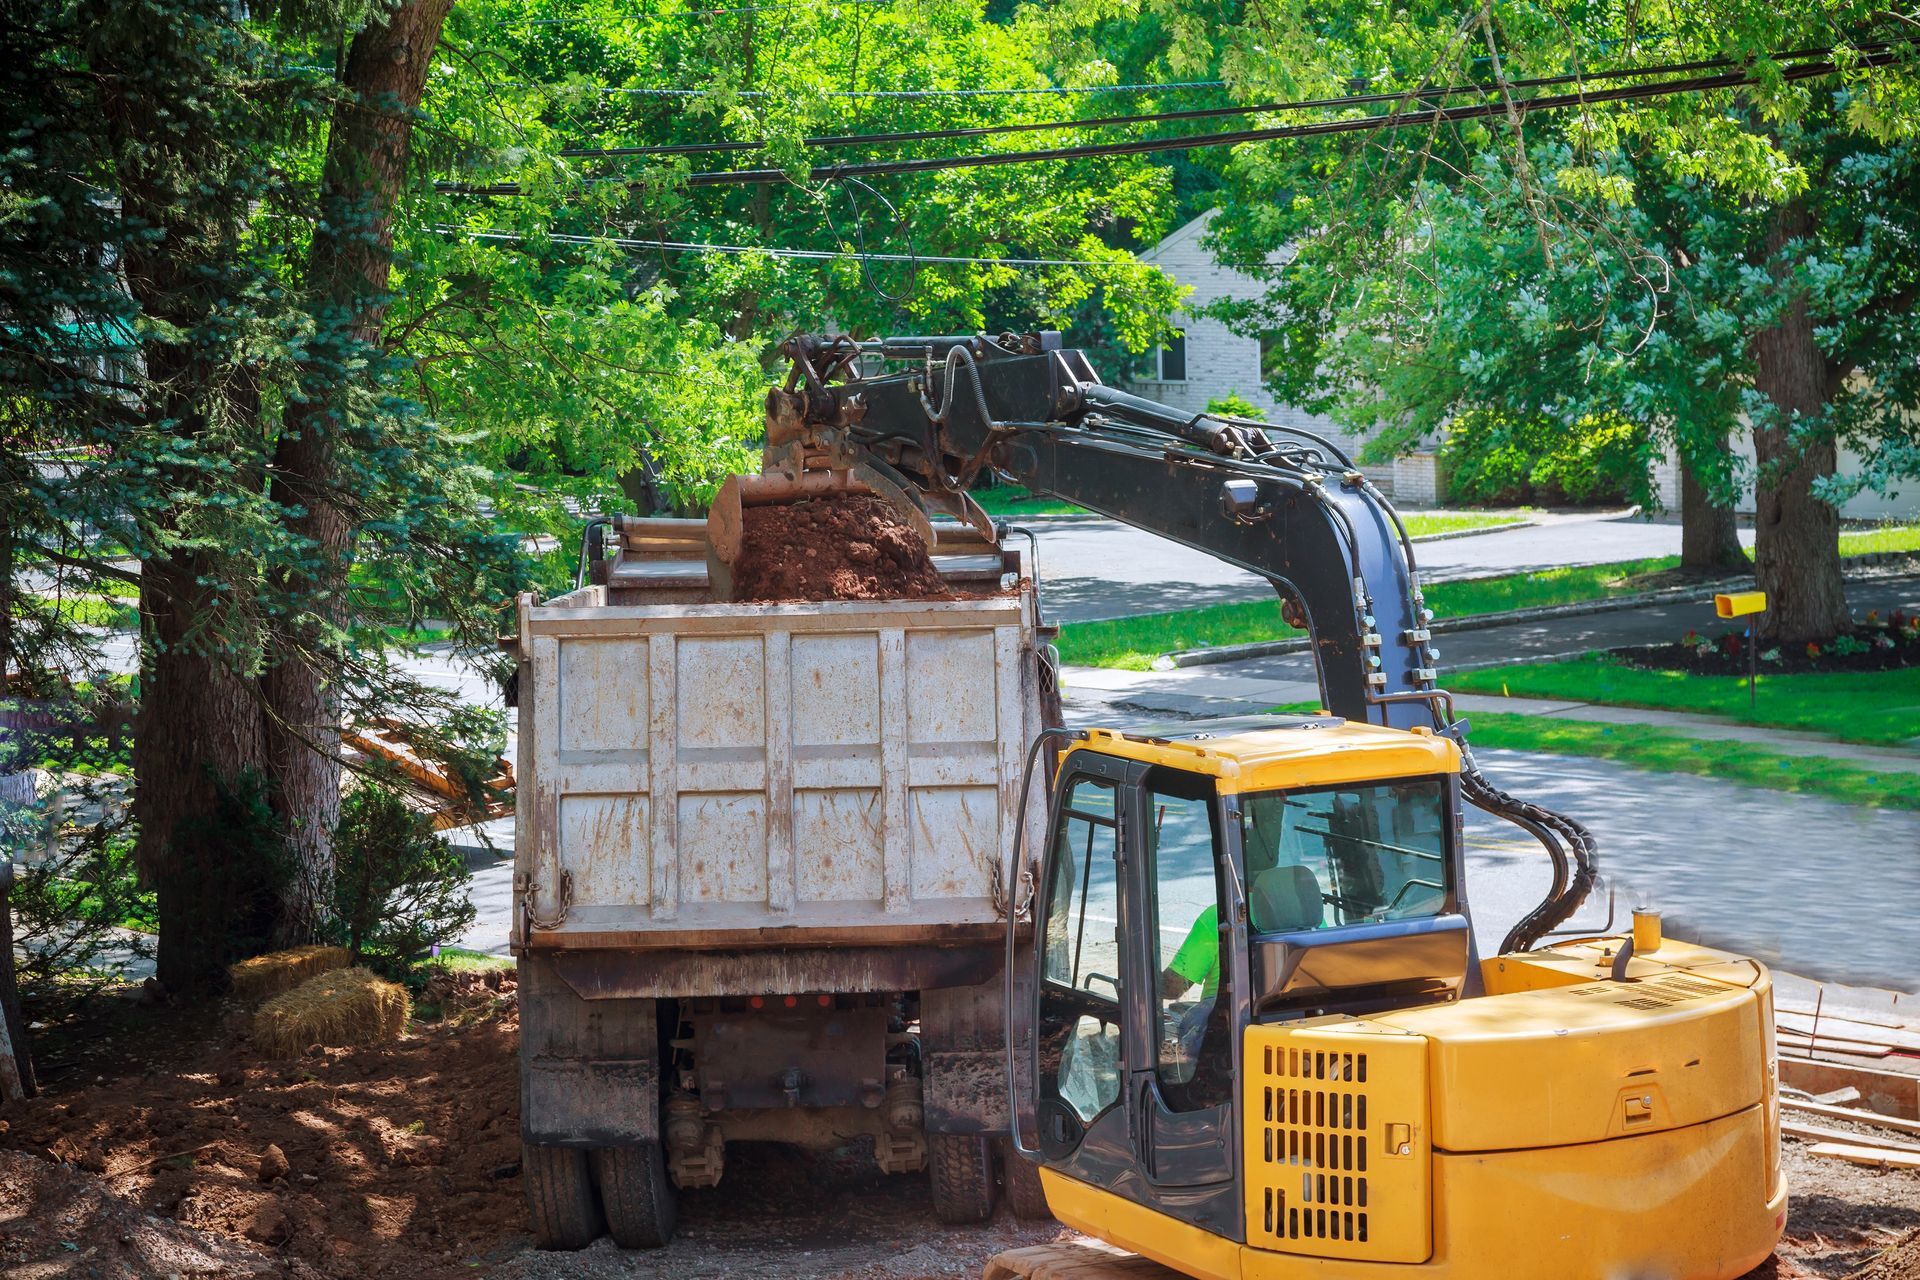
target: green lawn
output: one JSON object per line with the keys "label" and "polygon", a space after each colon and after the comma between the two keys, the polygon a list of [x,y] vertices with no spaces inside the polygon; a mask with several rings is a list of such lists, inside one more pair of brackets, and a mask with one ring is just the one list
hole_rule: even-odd
{"label": "green lawn", "polygon": [[1642,726],[1617,726],[1558,718],[1499,713],[1475,713],[1470,716],[1470,741],[1479,748],[1503,748],[1605,758],[1652,770],[1709,776],[1770,789],[1820,795],[1854,804],[1920,810],[1920,776],[1908,773],[1879,773],[1857,765],[1816,756],[1789,755],[1742,743],[1698,740],[1675,732]]}
{"label": "green lawn", "polygon": [[1920,526],[1885,525],[1875,529],[1842,532],[1840,536],[1840,548],[1842,556],[1892,552],[1913,553],[1920,552]]}
{"label": "green lawn", "polygon": [[1033,495],[1022,487],[1010,485],[998,485],[993,488],[974,490],[971,495],[990,516],[1014,518],[1039,515],[1087,514],[1085,509],[1074,504],[1050,497]]}
{"label": "green lawn", "polygon": [[1454,691],[1601,703],[1715,715],[1762,726],[1818,732],[1855,742],[1889,744],[1920,736],[1920,669],[1868,672],[1769,674],[1762,669],[1757,682],[1757,709],[1750,710],[1745,677],[1697,675],[1636,669],[1597,654],[1569,661],[1522,664],[1450,674],[1446,683]]}
{"label": "green lawn", "polygon": [[132,629],[138,626],[138,607],[135,600],[121,595],[69,594],[57,596],[46,593],[36,593],[37,601],[50,608],[57,606],[62,615],[79,625],[115,629]]}
{"label": "green lawn", "polygon": [[1410,536],[1416,538],[1436,534],[1498,528],[1524,524],[1530,512],[1525,509],[1515,511],[1497,512],[1424,512],[1401,515]]}
{"label": "green lawn", "polygon": [[[1236,603],[1096,622],[1073,624],[1063,628],[1058,643],[1063,662],[1070,664],[1146,671],[1156,656],[1175,650],[1286,639],[1302,634],[1282,622],[1277,600]],[[1426,590],[1427,601],[1439,617],[1460,617],[1530,607],[1562,604],[1646,590],[1646,579],[1676,567],[1677,556],[1604,565],[1566,568],[1435,585]]]}

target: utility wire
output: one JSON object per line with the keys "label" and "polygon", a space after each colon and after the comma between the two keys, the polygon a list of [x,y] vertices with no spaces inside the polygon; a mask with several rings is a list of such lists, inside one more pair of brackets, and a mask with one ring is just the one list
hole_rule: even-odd
{"label": "utility wire", "polygon": [[[1324,98],[1086,118],[909,131],[808,137],[801,140],[808,147],[827,149],[981,137],[1021,133],[1090,129],[1127,125],[1165,123],[1316,109],[1335,109],[1392,102],[1501,92],[1502,85],[1493,82],[1417,88]],[[1506,89],[1525,89],[1663,75],[1741,65],[1730,58],[1719,58],[1586,73],[1571,73],[1507,81]],[[754,151],[764,149],[765,141],[730,140],[713,142],[565,148],[556,153],[563,158],[602,158]],[[1831,46],[1773,54],[1775,60],[1794,60],[1832,54]]]}
{"label": "utility wire", "polygon": [[[810,181],[827,182],[843,178],[915,173],[1079,159],[1176,152],[1249,143],[1423,126],[1503,115],[1512,107],[1523,113],[1656,98],[1752,85],[1758,80],[1749,70],[1573,93],[1467,105],[1284,126],[1102,144],[816,166],[807,173]],[[773,184],[793,181],[784,169],[762,168],[693,173],[683,180],[690,187]],[[436,188],[451,194],[510,196],[522,194],[520,183],[472,184],[441,181]],[[1838,69],[1832,62],[1818,61],[1780,69],[1779,79],[1790,82],[1834,74]],[[1857,66],[1883,66],[1895,57],[1891,50],[1864,53]],[[637,188],[645,184],[625,179],[601,179]]]}
{"label": "utility wire", "polygon": [[1080,267],[1093,269],[1162,270],[1157,264],[1139,261],[1044,258],[986,257],[887,252],[858,252],[595,236],[555,233],[537,238],[495,229],[475,229],[442,224],[429,228],[437,234],[478,240],[524,244],[538,240],[567,245],[609,245],[627,250],[740,254],[756,254],[779,258],[807,260],[855,260],[915,264],[980,265],[1007,267]]}
{"label": "utility wire", "polygon": [[[663,8],[658,15],[664,17],[707,16],[767,12],[786,12],[823,7],[835,8],[893,3],[893,0],[831,0],[825,4],[756,4],[716,8]],[[603,26],[621,22],[631,15],[577,15],[572,17],[507,20],[503,26]]]}
{"label": "utility wire", "polygon": [[[1225,87],[1223,80],[1202,81],[1074,87],[1054,86],[1023,88],[977,88],[829,91],[816,96],[835,99],[913,99],[1006,96],[1043,96],[1125,94]],[[715,91],[709,88],[590,86],[577,91],[606,96],[700,97],[712,95]],[[508,87],[556,92],[575,92],[570,87],[516,83]],[[786,96],[765,90],[740,90],[732,96],[747,98]]]}

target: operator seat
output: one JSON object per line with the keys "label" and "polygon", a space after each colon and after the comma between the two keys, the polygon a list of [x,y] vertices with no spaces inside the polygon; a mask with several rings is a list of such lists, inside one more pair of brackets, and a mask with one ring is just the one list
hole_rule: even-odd
{"label": "operator seat", "polygon": [[1297,865],[1281,865],[1254,873],[1249,884],[1249,906],[1253,929],[1262,933],[1295,932],[1321,928],[1324,922],[1325,904],[1319,881],[1311,869]]}

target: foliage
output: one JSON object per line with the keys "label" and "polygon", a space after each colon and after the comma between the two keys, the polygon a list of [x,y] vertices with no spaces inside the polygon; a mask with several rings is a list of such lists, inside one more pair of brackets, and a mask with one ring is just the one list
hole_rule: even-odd
{"label": "foliage", "polygon": [[1602,424],[1583,420],[1571,433],[1537,418],[1514,418],[1482,409],[1463,414],[1448,424],[1439,456],[1449,499],[1482,504],[1646,502],[1649,498],[1648,433],[1621,419]]}
{"label": "foliage", "polygon": [[[699,16],[666,7],[639,14],[616,0],[483,0],[456,8],[426,109],[452,127],[436,153],[458,177],[519,182],[522,194],[497,202],[422,190],[400,237],[407,260],[396,327],[418,362],[422,401],[486,431],[517,484],[494,495],[503,512],[523,530],[559,532],[578,508],[696,513],[725,473],[751,465],[771,348],[796,328],[878,333],[1065,326],[1120,355],[1152,349],[1179,294],[1170,281],[1131,256],[1167,230],[1171,203],[1165,171],[1136,157],[944,172],[857,183],[805,181],[805,168],[851,157],[804,141],[818,135],[956,127],[1054,118],[1064,100],[1041,93],[942,97],[941,88],[1033,90],[1051,74],[1076,85],[1111,80],[1112,66],[1067,48],[1074,23],[1024,8],[997,21],[970,6],[925,6],[900,0],[844,6],[792,6],[773,19],[755,5]],[[691,188],[681,182],[690,170],[781,167],[797,180],[777,185]],[[561,154],[568,149],[721,142],[745,152],[611,157]],[[884,148],[886,157],[945,154],[951,139]],[[973,146],[1028,146],[1019,136]],[[654,240],[723,249],[649,247]]]}
{"label": "foliage", "polygon": [[1261,421],[1265,421],[1265,411],[1240,395],[1237,391],[1230,391],[1227,395],[1211,398],[1206,405],[1207,412],[1227,416]]}
{"label": "foliage", "polygon": [[337,865],[334,888],[335,925],[339,941],[351,951],[356,963],[365,963],[382,972],[399,975],[417,954],[460,935],[474,920],[475,909],[468,899],[470,873],[464,856],[434,834],[429,820],[408,805],[398,790],[376,779],[362,779],[346,794],[334,840]]}
{"label": "foliage", "polygon": [[127,965],[152,953],[143,933],[155,927],[155,897],[139,885],[133,858],[134,841],[120,779],[70,780],[63,783],[65,795],[46,795],[33,806],[0,803],[0,854],[19,863],[11,891],[19,991],[33,1019],[58,1021],[91,994],[123,977]]}

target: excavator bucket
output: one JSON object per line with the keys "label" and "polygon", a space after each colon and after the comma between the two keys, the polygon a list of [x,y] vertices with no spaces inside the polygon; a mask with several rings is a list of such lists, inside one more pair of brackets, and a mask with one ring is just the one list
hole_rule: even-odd
{"label": "excavator bucket", "polygon": [[742,553],[747,509],[846,495],[874,495],[888,500],[925,541],[937,569],[952,587],[965,591],[995,590],[1003,573],[1018,572],[1017,553],[1003,553],[991,524],[983,517],[975,524],[937,524],[902,486],[871,467],[859,466],[849,469],[806,470],[793,477],[777,471],[729,476],[718,492],[706,519],[616,517],[611,523],[616,543],[596,578],[614,592],[613,604],[628,592],[637,603],[731,601],[733,568]]}

